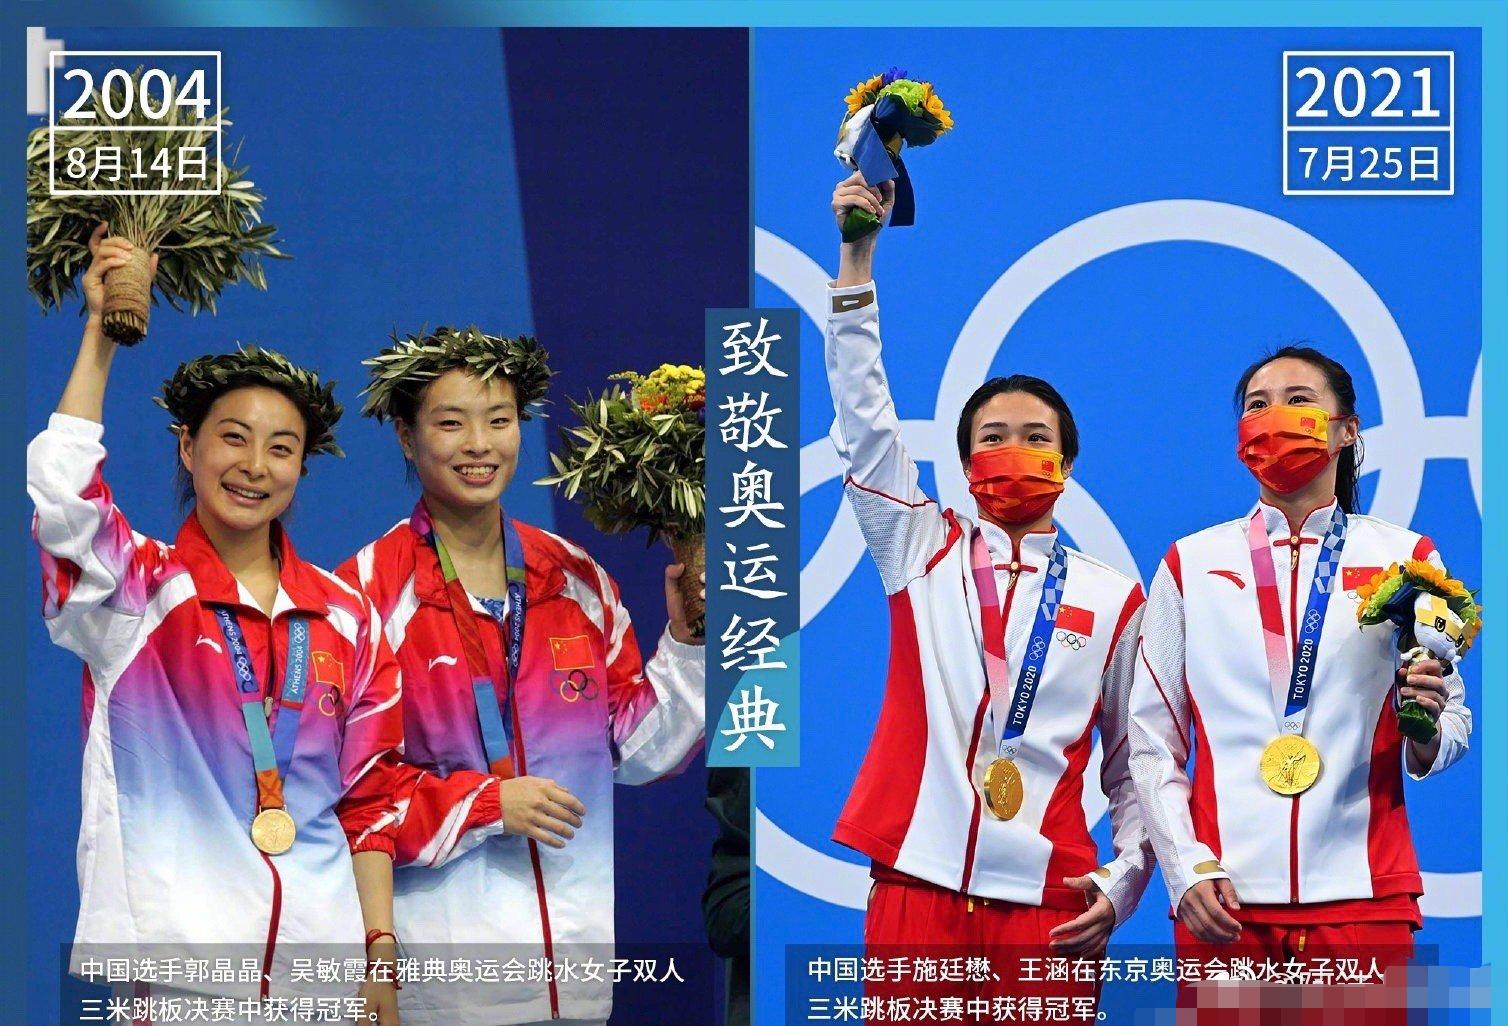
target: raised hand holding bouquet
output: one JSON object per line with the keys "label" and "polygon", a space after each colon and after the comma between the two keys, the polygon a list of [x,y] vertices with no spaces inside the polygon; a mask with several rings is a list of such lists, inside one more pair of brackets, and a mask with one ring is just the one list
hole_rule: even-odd
{"label": "raised hand holding bouquet", "polygon": [[[46,126],[30,132],[27,149],[27,284],[45,310],[61,307],[65,296],[77,293],[79,275],[91,262],[90,237],[101,222],[108,222],[110,234],[132,243],[131,261],[110,271],[106,279],[102,329],[115,342],[132,346],[145,337],[153,288],[152,255],[161,257],[155,276],[156,293],[176,309],[214,311],[216,299],[227,285],[244,280],[263,290],[267,285],[259,257],[285,257],[274,244],[275,226],[261,223],[262,197],[242,169],[219,161],[215,129],[230,125],[223,111],[211,118],[195,117],[192,104],[167,103],[155,95],[139,70],[131,77],[129,95],[119,86],[92,95],[92,119],[59,117],[56,141]],[[99,152],[113,148],[133,154],[120,175],[71,186],[67,165],[70,151]],[[128,194],[125,190],[142,188],[129,176],[137,164],[152,171],[149,183],[154,194]],[[203,163],[181,159],[185,148],[203,147],[207,157]],[[177,129],[172,131],[127,131],[143,127]],[[168,95],[177,95],[176,81],[170,81]],[[185,194],[161,194],[176,189]]]}
{"label": "raised hand holding bouquet", "polygon": [[[895,203],[889,223],[904,227],[914,223],[915,201],[909,175],[900,156],[903,146],[927,146],[953,127],[954,121],[930,83],[907,79],[903,70],[895,68],[855,85],[846,98],[847,110],[834,154],[847,168],[861,172],[867,185],[874,187],[891,180],[896,181]],[[851,243],[879,229],[881,220],[869,211],[856,208],[850,211],[842,226],[843,241]]]}
{"label": "raised hand holding bouquet", "polygon": [[[1410,560],[1401,564],[1395,563],[1358,589],[1358,619],[1362,626],[1390,622],[1396,627],[1396,642],[1403,664],[1412,665],[1429,658],[1439,660],[1447,677],[1454,669],[1454,665],[1470,648],[1481,627],[1481,613],[1472,594],[1461,581],[1449,578],[1445,570],[1425,560]],[[1398,711],[1400,733],[1420,744],[1428,743],[1438,731],[1435,722],[1416,700],[1403,701]]]}
{"label": "raised hand holding bouquet", "polygon": [[559,486],[567,498],[580,498],[588,521],[607,534],[621,534],[640,528],[649,529],[649,543],[664,537],[684,569],[678,583],[687,621],[696,637],[703,634],[705,610],[701,586],[704,572],[705,430],[706,379],[703,369],[665,363],[646,376],[630,371],[612,375],[611,380],[628,382],[627,388],[615,384],[599,397],[571,405],[581,425],[562,429],[562,452],[550,454],[556,473],[538,482]]}

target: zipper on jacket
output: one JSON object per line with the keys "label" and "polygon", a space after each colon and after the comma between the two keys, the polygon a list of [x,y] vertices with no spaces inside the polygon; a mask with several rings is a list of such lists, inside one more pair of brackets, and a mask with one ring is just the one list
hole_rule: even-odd
{"label": "zipper on jacket", "polygon": [[[968,833],[960,891],[966,892],[971,881],[975,848],[982,812],[983,799],[973,787],[973,768],[977,754],[985,716],[989,703],[989,688],[987,682],[976,714],[974,730],[965,765],[966,776],[975,795],[975,800]],[[1012,560],[1010,566],[1010,575],[1001,619],[1003,631],[1008,638],[1009,616],[1017,583],[1021,572],[1020,541],[1012,538]],[[973,902],[970,898],[968,911],[973,912]]]}
{"label": "zipper on jacket", "polygon": [[[552,1020],[560,1019],[558,989],[554,974],[553,936],[550,923],[547,898],[538,843],[534,838],[526,838],[528,847],[541,920],[544,951],[548,968],[547,982]],[[510,707],[507,711],[512,719],[517,751],[516,763],[519,777],[528,775],[525,750],[525,743],[515,689],[510,689],[508,703]],[[500,639],[506,646],[506,633]]]}
{"label": "zipper on jacket", "polygon": [[[1290,640],[1293,646],[1292,658],[1297,658],[1298,620],[1297,611],[1301,546],[1302,540],[1296,531],[1291,536],[1289,542],[1291,557],[1290,618]],[[1290,872],[1290,903],[1295,904],[1299,903],[1299,872],[1298,827],[1301,795],[1295,794],[1292,798],[1290,823],[1289,866]]]}

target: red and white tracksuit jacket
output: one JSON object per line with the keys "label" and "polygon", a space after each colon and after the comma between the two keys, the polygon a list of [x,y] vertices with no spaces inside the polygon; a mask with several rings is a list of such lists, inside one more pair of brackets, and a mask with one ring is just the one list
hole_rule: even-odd
{"label": "red and white tracksuit jacket", "polygon": [[[920,491],[916,466],[904,447],[881,359],[875,286],[830,287],[832,310],[826,329],[826,364],[837,417],[831,434],[848,471],[845,489],[889,597],[891,618],[890,669],[879,717],[868,751],[833,838],[902,873],[960,892],[1022,904],[1083,909],[1083,894],[1061,885],[1062,878],[1092,873],[1122,921],[1133,910],[1150,875],[1152,858],[1127,770],[1127,704],[1142,597],[1140,584],[1082,553],[1068,548],[1068,575],[1053,641],[1017,761],[1024,779],[1025,803],[1013,820],[997,821],[985,809],[978,785],[995,753],[1000,730],[990,712],[977,593],[971,574],[970,536],[979,526],[994,557],[1006,628],[1006,654],[1013,689],[1035,618],[1055,532],[1026,535],[1018,546],[998,527],[943,510]],[[1101,869],[1081,802],[1083,777],[1098,726],[1105,754],[1100,785],[1109,797],[1116,857]]]}
{"label": "red and white tracksuit jacket", "polygon": [[[402,726],[399,671],[367,597],[299,557],[279,525],[273,527],[282,566],[276,603],[269,618],[226,568],[192,512],[170,545],[132,531],[102,477],[102,424],[56,413],[27,449],[27,486],[36,508],[33,530],[42,552],[44,619],[53,641],[80,656],[85,662],[82,819],[77,854],[81,902],[71,968],[80,973],[85,959],[107,955],[161,958],[189,955],[262,958],[273,996],[321,990],[316,983],[289,984],[292,957],[360,957],[365,932],[350,862],[353,851],[424,847],[429,838],[400,836],[396,804],[445,807],[456,799],[401,765]],[[241,700],[214,605],[234,606],[258,678],[274,699],[281,694],[291,614],[306,617],[310,634],[309,684],[283,795],[297,826],[297,842],[283,855],[268,858],[253,845],[249,829],[256,807],[255,772]],[[266,984],[183,980],[179,988],[242,998],[268,992]]]}
{"label": "red and white tracksuit jacket", "polygon": [[[585,551],[551,533],[520,523],[527,576],[526,629],[513,707],[516,773],[553,779],[576,795],[587,808],[582,827],[562,850],[503,833],[500,821],[470,831],[455,849],[413,852],[413,866],[395,872],[396,929],[412,957],[573,958],[610,958],[614,932],[613,783],[643,784],[681,771],[701,748],[704,726],[703,648],[679,643],[666,631],[653,658],[645,665],[616,585]],[[338,572],[373,598],[404,674],[406,759],[441,777],[486,769],[487,760],[477,716],[471,675],[449,604],[439,560],[427,541],[430,519],[421,501],[411,516],[347,561]],[[491,1026],[551,1019],[606,1019],[611,1011],[611,984],[605,980],[565,979],[551,983],[534,979],[503,983],[420,982],[405,984],[399,1000],[407,1026]],[[474,596],[471,607],[500,696],[507,681],[501,630]],[[457,832],[478,818],[458,809],[454,822]]]}
{"label": "red and white tracksuit jacket", "polygon": [[[1278,734],[1289,681],[1270,682],[1248,538],[1249,516],[1229,521],[1179,540],[1169,549],[1152,584],[1145,614],[1132,698],[1131,765],[1147,826],[1175,909],[1187,888],[1202,879],[1231,878],[1243,905],[1236,918],[1252,922],[1419,921],[1416,897],[1423,892],[1403,795],[1404,745],[1392,706],[1397,657],[1391,625],[1358,626],[1356,588],[1390,564],[1414,557],[1441,563],[1432,541],[1370,516],[1351,514],[1339,573],[1340,587],[1331,597],[1321,637],[1304,734],[1321,753],[1322,770],[1316,783],[1301,795],[1286,798],[1269,790],[1258,772],[1261,752]],[[1334,503],[1310,513],[1296,532],[1276,507],[1257,506],[1272,544],[1280,605],[1289,643],[1298,635],[1293,623],[1307,602],[1323,535]],[[1432,765],[1409,773],[1417,779],[1438,773],[1465,754],[1472,723],[1458,670],[1448,678],[1450,697],[1439,723],[1441,747]],[[1185,768],[1192,747],[1197,753],[1192,781]],[[1253,906],[1303,906],[1284,910]]]}

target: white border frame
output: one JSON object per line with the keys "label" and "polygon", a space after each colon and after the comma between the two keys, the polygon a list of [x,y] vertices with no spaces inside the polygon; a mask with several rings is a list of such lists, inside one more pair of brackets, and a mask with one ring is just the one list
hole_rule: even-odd
{"label": "white border frame", "polygon": [[[56,133],[85,130],[64,127],[60,129],[56,124],[55,74],[59,66],[59,58],[76,57],[157,57],[193,58],[214,57],[215,95],[213,102],[217,122],[213,129],[216,142],[216,166],[223,168],[223,126],[218,123],[218,113],[223,107],[222,51],[127,51],[50,50],[48,57],[49,194],[55,196],[81,195],[130,196],[171,195],[221,195],[224,186],[218,179],[213,189],[178,190],[174,189],[78,189],[60,190],[55,186]],[[122,126],[115,129],[128,132],[137,131],[145,132],[200,131],[204,129],[190,126]]]}
{"label": "white border frame", "polygon": [[[1456,165],[1455,140],[1456,114],[1455,51],[1384,50],[1283,50],[1281,58],[1282,92],[1282,195],[1289,196],[1450,196],[1455,195]],[[1288,121],[1289,93],[1289,57],[1308,57],[1446,57],[1448,65],[1450,96],[1449,124],[1445,126],[1415,125],[1329,125],[1289,126]],[[1393,190],[1379,189],[1299,189],[1291,189],[1289,182],[1289,151],[1290,133],[1321,131],[1358,132],[1380,131],[1385,132],[1447,132],[1450,169],[1449,183],[1445,188]]]}

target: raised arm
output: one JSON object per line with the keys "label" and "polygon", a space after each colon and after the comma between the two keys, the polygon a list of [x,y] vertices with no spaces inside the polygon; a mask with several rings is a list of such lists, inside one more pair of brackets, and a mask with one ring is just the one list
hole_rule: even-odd
{"label": "raised arm", "polygon": [[[92,260],[81,281],[88,315],[78,355],[56,412],[97,423],[102,422],[104,396],[116,345],[104,335],[102,324],[105,278],[109,271],[128,265],[135,246],[124,238],[106,236],[109,224],[102,222],[92,234],[89,243]],[[155,276],[157,257],[154,253],[151,259],[150,273]]]}
{"label": "raised arm", "polygon": [[45,619],[54,642],[93,662],[106,662],[129,651],[135,627],[131,620],[144,609],[152,571],[161,561],[162,547],[132,532],[103,478],[103,402],[115,346],[101,330],[105,273],[126,263],[131,244],[121,239],[105,238],[103,223],[89,240],[94,259],[82,279],[89,314],[74,365],[60,402],[46,429],[31,442],[27,451],[27,490],[35,505],[33,533],[41,549]]}
{"label": "raised arm", "polygon": [[597,566],[597,588],[603,604],[611,743],[615,754],[615,782],[637,785],[680,773],[701,749],[704,739],[705,651],[701,644],[683,642],[675,637],[678,606],[674,578],[666,576],[667,600],[672,607],[670,623],[661,637],[656,651],[647,663],[642,660],[631,620],[616,583]]}
{"label": "raised arm", "polygon": [[[825,335],[825,361],[836,417],[830,434],[845,467],[845,490],[888,594],[893,594],[924,572],[929,560],[945,545],[949,527],[937,505],[920,490],[917,466],[901,440],[899,422],[881,359],[877,291],[872,278],[873,253],[883,229],[858,241],[841,245],[839,275],[828,291],[829,309]],[[839,224],[852,207],[859,206],[884,217],[893,201],[893,183],[878,191],[865,186],[857,172],[834,190],[832,207]]]}

